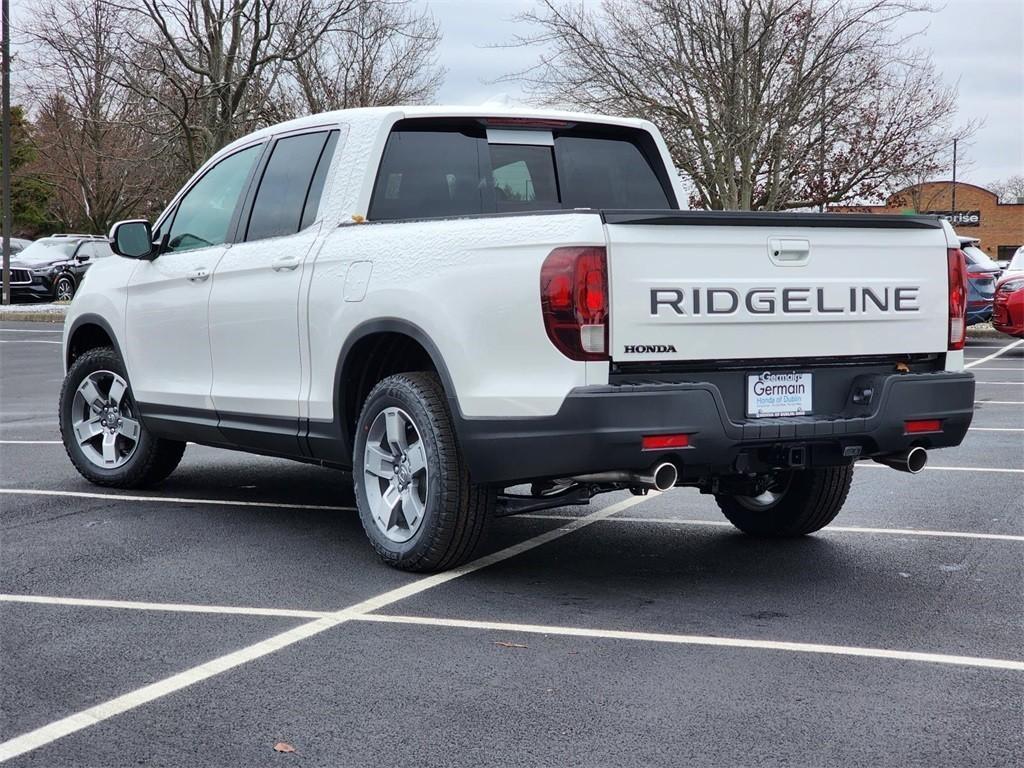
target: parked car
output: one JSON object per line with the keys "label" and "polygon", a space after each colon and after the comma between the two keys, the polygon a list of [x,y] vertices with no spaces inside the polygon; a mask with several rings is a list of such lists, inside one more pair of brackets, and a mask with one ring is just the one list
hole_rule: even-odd
{"label": "parked car", "polygon": [[638,494],[685,485],[713,495],[725,516],[744,533],[769,537],[800,536],[823,528],[837,516],[851,486],[854,460],[869,458],[911,474],[925,468],[927,450],[960,444],[973,417],[974,378],[964,370],[965,260],[951,226],[937,217],[679,210],[686,193],[659,131],[647,121],[571,113],[435,107],[357,109],[316,115],[260,130],[227,146],[204,164],[156,222],[120,221],[110,232],[117,257],[95,264],[65,320],[60,427],[69,458],[84,477],[99,485],[129,488],[157,483],[173,471],[191,441],[351,470],[359,517],[374,548],[388,564],[414,571],[449,569],[470,558],[491,517],[586,502],[597,493],[628,489]]}
{"label": "parked car", "polygon": [[70,301],[74,296],[86,272],[96,260],[112,254],[108,240],[104,237],[76,234],[59,234],[36,240],[23,249],[11,262],[11,298],[33,301]]}
{"label": "parked car", "polygon": [[1012,336],[1024,338],[1024,245],[1016,251],[1003,275],[996,285],[992,326],[1002,332]]}
{"label": "parked car", "polygon": [[959,241],[966,258],[968,285],[967,325],[990,321],[992,315],[996,281],[1002,272],[1001,268],[978,247],[980,241],[976,238],[959,236]]}
{"label": "parked car", "polygon": [[[12,238],[10,240],[10,253],[13,255],[18,253],[23,250],[33,242],[31,240],[20,238]],[[1,243],[0,247],[2,247]]]}

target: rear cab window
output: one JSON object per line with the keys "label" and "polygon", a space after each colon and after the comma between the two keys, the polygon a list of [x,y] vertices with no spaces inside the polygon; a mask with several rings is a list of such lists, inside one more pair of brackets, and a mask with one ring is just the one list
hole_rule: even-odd
{"label": "rear cab window", "polygon": [[368,219],[384,221],[506,213],[584,209],[673,209],[677,207],[669,179],[654,141],[648,132],[630,128],[577,123],[548,123],[541,129],[528,122],[510,129],[505,123],[496,128],[484,120],[413,119],[397,122],[388,139],[375,183]]}

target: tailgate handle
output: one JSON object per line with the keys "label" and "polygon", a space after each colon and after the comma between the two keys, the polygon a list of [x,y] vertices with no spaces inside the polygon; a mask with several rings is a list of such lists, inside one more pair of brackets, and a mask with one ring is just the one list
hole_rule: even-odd
{"label": "tailgate handle", "polygon": [[787,238],[769,238],[768,245],[769,256],[775,265],[784,266],[800,266],[806,264],[810,255],[810,244],[808,240]]}

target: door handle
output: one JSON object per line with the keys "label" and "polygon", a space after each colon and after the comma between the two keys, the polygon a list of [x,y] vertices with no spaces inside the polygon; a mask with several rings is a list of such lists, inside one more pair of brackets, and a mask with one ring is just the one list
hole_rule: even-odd
{"label": "door handle", "polygon": [[271,265],[273,270],[277,272],[294,270],[298,267],[300,263],[299,259],[293,256],[286,256],[275,260]]}
{"label": "door handle", "polygon": [[210,272],[205,268],[197,268],[188,274],[188,280],[192,282],[202,282],[206,280],[210,277]]}
{"label": "door handle", "polygon": [[810,241],[802,239],[770,238],[768,244],[769,255],[772,262],[779,266],[802,266],[808,262],[811,250]]}

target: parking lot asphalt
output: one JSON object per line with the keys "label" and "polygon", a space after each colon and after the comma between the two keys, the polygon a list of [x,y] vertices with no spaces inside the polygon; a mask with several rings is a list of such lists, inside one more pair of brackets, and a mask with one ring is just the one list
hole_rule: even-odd
{"label": "parking lot asphalt", "polygon": [[[157,489],[128,493],[91,486],[76,474],[58,440],[55,405],[61,378],[59,328],[43,324],[1,323],[0,344],[0,758],[20,766],[208,765],[455,766],[769,765],[774,766],[989,766],[1019,764],[1024,758],[1024,348],[998,339],[972,340],[966,354],[978,382],[976,418],[962,447],[933,452],[929,469],[914,477],[869,464],[859,465],[849,500],[832,527],[798,541],[765,542],[746,538],[727,525],[710,498],[687,488],[641,498],[612,493],[578,506],[496,521],[481,559],[456,572],[426,577],[394,571],[375,560],[355,514],[350,482],[342,472],[190,445],[180,468]],[[276,752],[278,741],[294,746],[295,753]]]}

